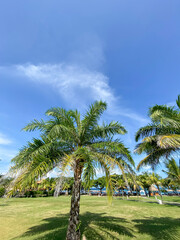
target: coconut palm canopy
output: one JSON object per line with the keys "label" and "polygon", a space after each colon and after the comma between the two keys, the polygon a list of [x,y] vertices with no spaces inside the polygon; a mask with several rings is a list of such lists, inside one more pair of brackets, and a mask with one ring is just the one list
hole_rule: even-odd
{"label": "coconut palm canopy", "polygon": [[124,171],[125,168],[131,168],[130,165],[135,165],[129,151],[119,139],[114,140],[113,136],[126,133],[125,128],[118,122],[111,122],[108,124],[103,123],[99,126],[98,121],[107,107],[106,103],[101,101],[97,101],[92,105],[91,105],[82,119],[78,110],[70,110],[68,111],[62,108],[52,108],[47,111],[46,114],[49,118],[47,121],[41,120],[42,121],[34,120],[23,129],[26,131],[40,130],[42,136],[38,139],[34,139],[26,145],[12,161],[13,164],[12,171],[18,173],[11,190],[11,194],[18,189],[22,189],[46,174],[56,167],[60,168],[62,173],[66,172],[66,170],[70,168],[74,173],[74,185],[72,194],[70,220],[67,235],[67,239],[80,239],[79,222],[79,206],[80,196],[81,176],[85,176],[86,179],[93,178],[94,173],[93,169],[101,167],[104,171],[106,175],[106,179],[107,191],[110,196],[112,193],[112,183],[110,175],[111,168],[118,167]]}
{"label": "coconut palm canopy", "polygon": [[145,153],[147,156],[139,163],[137,168],[138,170],[144,165],[150,164],[154,168],[159,162],[161,158],[165,158],[165,159],[174,153],[179,154],[180,148],[180,94],[176,102],[177,106],[172,107],[165,105],[156,105],[149,109],[149,115],[151,119],[151,123],[146,126],[139,129],[136,134],[135,138],[136,142],[142,139],[142,142],[137,145],[135,151],[137,154]]}

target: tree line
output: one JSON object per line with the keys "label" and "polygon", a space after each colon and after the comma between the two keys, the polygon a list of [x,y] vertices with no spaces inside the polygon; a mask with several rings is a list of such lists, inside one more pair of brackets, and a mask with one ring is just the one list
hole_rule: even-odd
{"label": "tree line", "polygon": [[[157,174],[153,173],[145,172],[141,174],[134,176],[135,182],[130,174],[126,174],[126,178],[128,183],[128,186],[124,180],[123,175],[115,174],[111,175],[112,182],[113,186],[114,196],[123,196],[127,194],[131,196],[135,195],[136,196],[140,195],[140,190],[144,190],[146,196],[154,195],[154,191],[151,190],[152,185],[156,186],[158,192],[162,199],[162,192],[168,194],[167,189],[172,190],[176,193],[179,188],[179,184],[177,180],[174,176],[178,177],[178,175],[176,176],[176,172],[172,171],[172,165],[168,165],[165,172],[169,175],[167,176],[169,177],[163,178]],[[32,184],[33,185],[26,186],[23,191],[14,193],[14,196],[19,197],[43,197],[54,196],[55,189],[57,184],[58,178],[51,177],[53,178],[45,178]],[[105,176],[104,176],[91,180],[88,187],[87,182],[83,181],[81,183],[81,194],[87,194],[105,195],[104,191],[102,190],[106,188],[106,180]],[[74,178],[72,177],[63,177],[63,180],[58,195],[71,195],[73,190]],[[3,197],[6,189],[13,180],[10,176],[1,180],[0,185],[0,197]],[[176,164],[174,158],[169,161],[174,163],[172,164]],[[0,176],[0,180],[1,178],[4,176]]]}

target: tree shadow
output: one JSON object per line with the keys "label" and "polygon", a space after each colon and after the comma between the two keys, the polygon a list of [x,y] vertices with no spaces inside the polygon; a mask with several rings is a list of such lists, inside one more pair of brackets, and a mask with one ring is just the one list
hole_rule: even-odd
{"label": "tree shadow", "polygon": [[[148,203],[152,205],[157,205],[158,203],[158,205],[160,204],[156,201],[144,201],[140,200],[136,199],[138,200],[134,199],[129,199],[126,201],[133,202]],[[172,206],[179,207],[180,207],[180,203],[175,202],[171,202],[163,201],[163,204],[161,205],[165,206],[169,206],[174,207]]]}
{"label": "tree shadow", "polygon": [[[85,236],[87,240],[102,240],[111,239],[118,240],[122,237],[127,236],[131,238],[135,236],[132,234],[133,230],[122,225],[128,222],[123,218],[119,218],[110,216],[106,216],[105,213],[93,213],[87,212],[80,215],[81,224],[80,226],[81,236]],[[68,224],[69,214],[64,215],[59,215],[55,217],[43,219],[41,225],[36,226],[32,227],[26,232],[22,235],[14,239],[21,239],[25,238],[32,237],[37,240],[62,240],[66,238],[66,233]]]}
{"label": "tree shadow", "polygon": [[10,204],[0,204],[0,207],[7,206]]}
{"label": "tree shadow", "polygon": [[9,203],[5,202],[1,202],[0,205],[1,206],[9,206]]}
{"label": "tree shadow", "polygon": [[180,239],[180,231],[178,231],[180,227],[180,217],[179,219],[175,219],[168,217],[154,217],[150,218],[147,218],[135,220],[132,221],[136,223],[135,226],[141,234],[147,234],[151,236],[153,240],[176,240]]}
{"label": "tree shadow", "polygon": [[173,206],[180,208],[180,203],[176,203],[176,202],[173,203],[163,202],[163,205],[170,206],[172,207]]}
{"label": "tree shadow", "polygon": [[105,213],[100,213],[98,214],[87,212],[86,213],[82,215],[82,219],[81,232],[86,238],[88,240],[96,239],[100,240],[113,239],[118,240],[123,236],[134,237],[133,232],[133,230],[127,227],[123,226],[125,224],[129,222],[123,218],[114,217],[110,216],[106,216]]}

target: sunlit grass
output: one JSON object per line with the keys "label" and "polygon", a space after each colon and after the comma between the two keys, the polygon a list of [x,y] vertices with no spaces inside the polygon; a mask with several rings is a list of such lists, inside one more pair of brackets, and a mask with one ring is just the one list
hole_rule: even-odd
{"label": "sunlit grass", "polygon": [[[108,203],[106,197],[82,196],[81,199],[81,232],[88,240],[98,239],[102,240],[111,239],[158,239],[163,240],[180,239],[180,222],[178,219],[180,215],[180,209],[178,206],[160,205],[155,202],[150,203],[131,198],[128,200],[123,200],[119,198],[115,198],[110,206]],[[7,199],[9,200],[0,199],[0,227],[1,239],[6,240],[14,239],[15,240],[19,239],[24,240],[28,239],[33,240],[54,240],[65,239],[66,232],[68,221],[68,217],[70,205],[70,197],[62,196],[58,198],[45,198]]]}

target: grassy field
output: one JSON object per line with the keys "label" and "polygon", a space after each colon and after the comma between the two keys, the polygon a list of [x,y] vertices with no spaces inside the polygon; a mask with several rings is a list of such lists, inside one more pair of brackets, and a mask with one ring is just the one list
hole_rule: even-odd
{"label": "grassy field", "polygon": [[[101,239],[99,240],[118,239],[126,240],[131,239],[139,239],[144,240],[148,239],[161,240],[176,240],[180,239],[180,210],[179,206],[169,205],[160,205],[155,202],[145,202],[144,200],[140,201],[134,198],[127,200],[123,200],[119,198],[115,198],[110,206],[108,203],[106,197],[82,196],[81,199],[81,232],[85,239],[90,240]],[[66,232],[68,221],[68,217],[70,202],[70,196],[62,196],[58,198],[45,198],[7,199],[0,199],[0,239],[5,240],[27,240],[61,240],[65,239]],[[170,197],[169,201],[179,201],[178,196],[174,199]]]}

